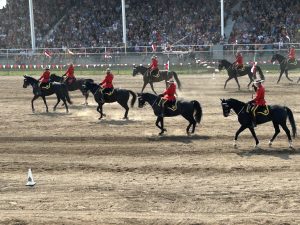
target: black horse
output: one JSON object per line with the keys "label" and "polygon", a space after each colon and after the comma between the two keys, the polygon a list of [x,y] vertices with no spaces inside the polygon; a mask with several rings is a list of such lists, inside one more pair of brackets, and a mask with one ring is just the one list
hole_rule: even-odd
{"label": "black horse", "polygon": [[[189,125],[187,126],[186,131],[188,135],[190,134],[189,130],[192,125],[192,132],[190,133],[194,133],[196,125],[196,123],[200,123],[202,116],[202,110],[201,106],[199,102],[195,100],[189,102],[185,101],[178,100],[175,104],[175,108],[171,109],[171,108],[166,107],[164,114],[167,117],[173,117],[178,115],[182,115],[185,119],[189,121]],[[155,115],[157,116],[156,125],[161,131],[158,135],[162,135],[165,131],[167,131],[164,127],[164,121],[162,116],[161,118],[161,108],[159,105],[160,98],[156,95],[149,93],[138,93],[139,106],[140,108],[144,106],[147,101],[152,107]]]}
{"label": "black horse", "polygon": [[46,96],[53,95],[51,94],[56,94],[57,98],[57,102],[54,107],[53,110],[55,111],[57,106],[61,100],[63,101],[66,109],[67,114],[69,112],[68,107],[66,103],[66,101],[70,104],[72,104],[72,100],[71,102],[66,85],[60,83],[54,82],[49,83],[49,88],[41,88],[41,90],[39,93],[38,89],[39,81],[34,78],[27,75],[24,75],[24,77],[23,88],[27,88],[28,85],[32,85],[34,97],[31,101],[32,108],[32,112],[35,112],[33,102],[41,96],[43,100],[46,107],[46,112],[48,112],[48,108],[46,100]]}
{"label": "black horse", "polygon": [[[256,119],[257,124],[262,124],[267,122],[272,121],[273,125],[275,129],[275,133],[269,142],[269,146],[271,146],[273,141],[280,132],[279,125],[283,128],[288,138],[289,142],[289,147],[292,147],[292,141],[290,133],[286,123],[288,118],[290,122],[292,129],[293,136],[295,139],[296,131],[296,126],[293,114],[291,110],[285,106],[273,105],[268,107],[268,112],[263,115],[257,113]],[[256,148],[259,143],[254,128],[253,128],[250,115],[247,109],[248,104],[231,98],[226,100],[224,99],[221,100],[221,103],[223,111],[223,114],[226,118],[230,114],[231,108],[237,114],[239,123],[242,125],[237,131],[235,135],[235,139],[234,146],[236,146],[236,142],[239,134],[247,128],[249,129],[256,142]]]}
{"label": "black horse", "polygon": [[[88,81],[89,82],[93,82],[93,79],[90,79],[76,78],[76,80],[70,84],[67,82],[65,83],[69,91],[71,91],[80,90],[82,94],[85,98],[85,105],[88,105],[87,101],[89,94],[89,92],[84,90],[83,84]],[[64,83],[64,78],[63,76],[59,76],[55,74],[51,74],[50,77],[50,81],[61,82],[59,83]]]}
{"label": "black horse", "polygon": [[150,72],[148,68],[143,66],[134,66],[133,71],[133,76],[136,76],[137,74],[141,74],[143,75],[143,79],[144,83],[141,91],[142,93],[148,83],[150,83],[151,88],[154,93],[157,94],[154,89],[153,87],[153,83],[156,82],[166,81],[165,82],[167,88],[167,81],[174,77],[178,86],[179,90],[181,89],[181,84],[179,80],[176,72],[172,71],[159,71],[159,76],[155,77],[154,78],[151,74],[150,76]]}
{"label": "black horse", "polygon": [[[128,119],[128,110],[129,112],[128,101],[131,93],[132,97],[131,104],[131,107],[133,107],[136,100],[136,95],[133,91],[124,89],[114,89],[112,93],[108,95],[106,94],[102,94],[102,89],[98,84],[91,82],[85,82],[84,87],[86,91],[90,91],[93,93],[95,101],[99,104],[98,105],[97,110],[100,114],[99,120],[103,118],[105,115],[103,112],[103,105],[106,103],[110,103],[117,102],[126,110],[123,119]],[[101,100],[104,99],[104,102]]]}
{"label": "black horse", "polygon": [[[287,62],[287,58],[277,53],[272,56],[271,61],[272,63],[276,61],[277,60],[279,62],[280,66],[280,74],[277,83],[278,84],[284,72],[285,74],[287,79],[292,82],[293,80],[289,78],[288,74],[288,70],[297,69],[295,68],[300,68],[300,61],[298,60],[296,60],[295,64]],[[300,79],[300,77],[297,82],[298,83]]]}
{"label": "black horse", "polygon": [[[224,60],[220,60],[219,63],[218,69],[221,70],[224,68],[226,69],[229,77],[225,82],[224,89],[226,88],[227,82],[233,78],[235,79],[238,85],[239,90],[240,89],[240,85],[237,78],[238,77],[246,75],[248,75],[248,76],[250,80],[249,84],[247,86],[249,89],[250,84],[254,81],[256,77],[255,78],[252,72],[251,73],[252,66],[246,66],[242,69],[244,70],[238,70],[236,74],[236,69],[235,69],[233,64],[228,61],[223,59]],[[260,75],[260,79],[264,80],[265,78],[263,73],[260,67],[258,66],[256,66],[256,68]]]}

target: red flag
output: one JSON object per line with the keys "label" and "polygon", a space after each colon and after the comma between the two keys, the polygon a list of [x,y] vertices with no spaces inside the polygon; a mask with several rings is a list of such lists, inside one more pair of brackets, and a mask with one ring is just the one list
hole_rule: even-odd
{"label": "red flag", "polygon": [[155,52],[156,52],[157,47],[155,43],[154,43],[150,46],[152,47],[152,51]]}
{"label": "red flag", "polygon": [[49,50],[46,49],[44,52],[44,55],[50,58],[52,54]]}
{"label": "red flag", "polygon": [[69,54],[74,55],[74,51],[73,53],[70,49],[67,49],[67,50]]}

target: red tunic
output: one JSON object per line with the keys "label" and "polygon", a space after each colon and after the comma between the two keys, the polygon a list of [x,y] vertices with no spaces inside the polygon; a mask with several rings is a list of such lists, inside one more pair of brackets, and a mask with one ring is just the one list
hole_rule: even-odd
{"label": "red tunic", "polygon": [[172,101],[176,100],[175,94],[176,92],[176,85],[177,84],[173,83],[163,92],[164,97],[163,95],[163,99],[170,101]]}
{"label": "red tunic", "polygon": [[40,82],[43,83],[48,83],[50,78],[50,71],[48,70],[46,70],[41,76],[39,79]]}
{"label": "red tunic", "polygon": [[111,73],[107,73],[105,78],[104,79],[100,84],[102,87],[103,88],[113,88],[113,86],[112,82],[114,78],[114,75]]}
{"label": "red tunic", "polygon": [[256,95],[257,96],[253,99],[255,103],[255,105],[264,106],[266,105],[266,102],[264,98],[265,96],[265,89],[261,84],[261,86],[257,88]]}
{"label": "red tunic", "polygon": [[75,78],[74,73],[74,68],[71,64],[66,72],[67,77],[70,78]]}
{"label": "red tunic", "polygon": [[153,58],[150,66],[151,70],[158,69],[158,62],[154,57],[154,60]]}
{"label": "red tunic", "polygon": [[243,59],[242,55],[238,55],[236,58],[235,64],[238,65],[243,65]]}
{"label": "red tunic", "polygon": [[293,48],[291,48],[289,52],[288,57],[290,59],[295,59],[296,55],[295,54],[295,49]]}

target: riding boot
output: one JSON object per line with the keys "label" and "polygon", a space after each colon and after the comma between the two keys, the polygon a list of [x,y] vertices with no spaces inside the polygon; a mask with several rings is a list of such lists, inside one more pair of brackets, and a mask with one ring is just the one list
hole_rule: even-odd
{"label": "riding boot", "polygon": [[252,118],[252,124],[253,128],[257,126],[256,120],[256,116],[253,115]]}
{"label": "riding boot", "polygon": [[161,105],[161,111],[160,116],[163,117],[164,117],[165,108],[164,104],[166,103],[162,100]]}

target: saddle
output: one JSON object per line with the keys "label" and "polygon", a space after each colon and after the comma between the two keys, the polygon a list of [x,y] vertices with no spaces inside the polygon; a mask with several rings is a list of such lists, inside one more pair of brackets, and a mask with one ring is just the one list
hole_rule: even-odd
{"label": "saddle", "polygon": [[156,78],[160,77],[160,72],[159,70],[157,74],[152,74],[152,77]]}
{"label": "saddle", "polygon": [[255,111],[256,116],[260,115],[263,116],[268,116],[270,112],[270,106],[266,105],[267,106],[262,106],[258,107],[258,106],[250,104],[248,104],[246,111],[247,113],[251,114],[253,111],[254,109]]}
{"label": "saddle", "polygon": [[49,83],[43,84],[39,87],[41,87],[41,89],[43,89],[47,90],[51,88],[52,84],[50,81]]}
{"label": "saddle", "polygon": [[295,59],[291,61],[288,59],[287,62],[288,64],[293,65],[297,65],[297,60]]}
{"label": "saddle", "polygon": [[165,100],[162,98],[161,98],[158,104],[159,105],[163,104],[164,100],[165,101],[164,106],[170,110],[175,111],[177,110],[177,99],[174,101],[169,101]]}

